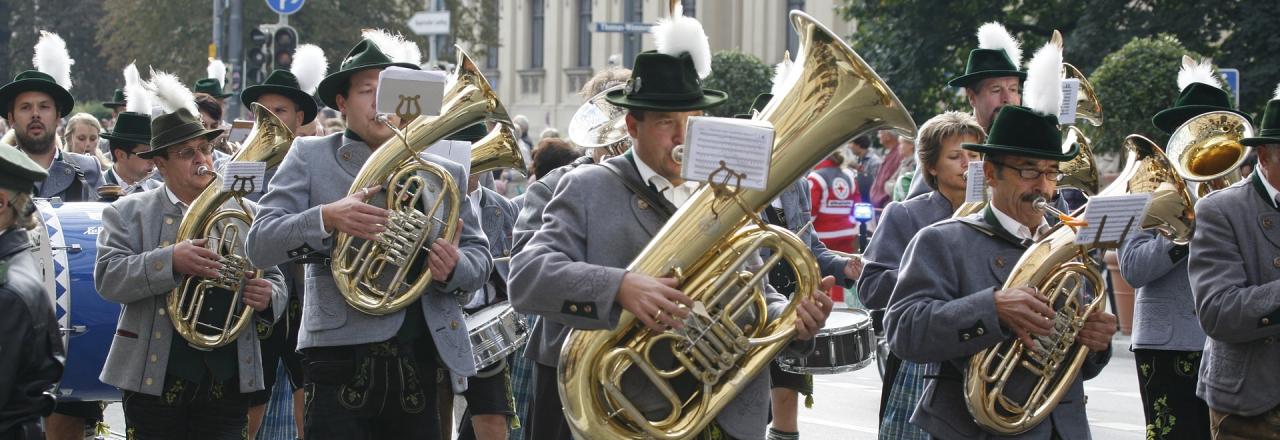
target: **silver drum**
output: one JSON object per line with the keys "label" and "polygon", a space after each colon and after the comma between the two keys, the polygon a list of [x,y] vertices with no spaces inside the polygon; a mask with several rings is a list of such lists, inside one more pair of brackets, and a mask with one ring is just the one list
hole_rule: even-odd
{"label": "silver drum", "polygon": [[528,338],[528,329],[524,320],[506,302],[490,306],[466,317],[466,323],[473,348],[474,358],[477,370],[482,370],[500,361],[523,346]]}
{"label": "silver drum", "polygon": [[831,313],[822,329],[815,335],[816,348],[809,356],[802,358],[780,356],[777,361],[782,370],[798,374],[813,374],[817,375],[845,373],[858,370],[868,365],[874,358],[876,343],[871,318],[867,311],[856,309],[834,309]]}

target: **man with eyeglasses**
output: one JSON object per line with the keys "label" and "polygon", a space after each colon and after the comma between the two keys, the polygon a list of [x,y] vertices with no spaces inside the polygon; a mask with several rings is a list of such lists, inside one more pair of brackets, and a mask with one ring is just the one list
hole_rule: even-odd
{"label": "man with eyeglasses", "polygon": [[[926,379],[925,390],[910,421],[938,439],[987,438],[994,436],[977,425],[966,406],[964,376],[970,356],[1015,337],[1030,345],[1034,337],[1052,335],[1055,311],[1050,307],[1044,294],[1031,287],[1001,288],[1027,246],[1047,233],[1049,226],[1042,212],[1033,205],[1038,198],[1050,199],[1062,175],[1057,164],[1075,157],[1079,146],[1073,145],[1064,152],[1056,116],[1046,109],[1056,109],[1056,102],[1038,104],[1036,109],[1011,105],[1001,109],[984,144],[963,144],[963,148],[985,154],[984,172],[991,190],[991,202],[983,212],[958,219],[945,220],[920,230],[907,247],[899,278],[891,297],[886,325],[891,350],[905,360],[918,363],[939,363],[937,374]],[[1089,438],[1082,381],[1096,375],[1110,358],[1110,340],[1116,329],[1116,318],[1102,310],[1089,316],[1076,341],[1090,350],[1081,373],[1046,420],[1016,438]],[[1024,371],[1017,371],[1005,389],[1021,390],[1034,379]]]}
{"label": "man with eyeglasses", "polygon": [[[247,423],[248,393],[264,388],[259,341],[254,331],[242,331],[232,344],[210,350],[196,349],[175,332],[165,306],[169,293],[188,277],[217,278],[222,267],[221,256],[209,248],[210,237],[174,243],[184,215],[194,200],[209,184],[220,184],[208,169],[213,168],[213,139],[222,133],[221,129],[205,129],[196,115],[195,104],[179,97],[158,98],[167,113],[151,120],[150,149],[137,155],[153,162],[166,181],[160,188],[118,200],[103,210],[94,276],[95,284],[103,298],[123,305],[122,314],[99,380],[120,388],[130,439],[165,438],[240,439]],[[265,269],[262,277],[249,279],[240,295],[242,303],[256,311],[255,320],[273,322],[281,315],[287,296],[281,272],[273,267]],[[218,322],[232,305],[232,292],[213,289],[200,310],[201,322]],[[181,87],[170,74],[156,73],[153,81],[169,80]],[[231,198],[221,208],[239,210],[240,204]],[[246,201],[249,209],[256,211],[256,206]],[[250,225],[240,223],[241,232]]]}

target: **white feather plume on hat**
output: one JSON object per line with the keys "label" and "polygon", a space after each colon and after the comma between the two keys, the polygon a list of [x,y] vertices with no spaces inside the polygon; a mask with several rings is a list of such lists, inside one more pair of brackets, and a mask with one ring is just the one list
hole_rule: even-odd
{"label": "white feather plume on hat", "polygon": [[1276,100],[1280,100],[1280,84],[1278,84],[1276,90],[1275,88],[1274,94],[1272,99]]}
{"label": "white feather plume on hat", "polygon": [[42,30],[38,41],[34,49],[33,64],[36,70],[49,75],[64,89],[68,90],[72,89],[71,74],[71,67],[74,63],[67,49],[66,43],[61,37],[54,33]]}
{"label": "white feather plume on hat", "polygon": [[1201,83],[1221,89],[1222,87],[1220,80],[1214,73],[1214,67],[1210,58],[1203,58],[1199,63],[1189,56],[1184,55],[1182,59],[1182,65],[1177,76],[1177,83],[1179,90],[1183,90],[1193,83]]}
{"label": "white feather plume on hat", "polygon": [[308,94],[314,94],[319,84],[327,74],[328,68],[328,61],[321,48],[313,44],[304,44],[297,47],[293,56],[293,61],[290,70],[297,79],[302,90]]}
{"label": "white feather plume on hat", "polygon": [[135,63],[131,63],[125,68],[123,72],[125,80],[124,92],[126,99],[126,112],[130,112],[142,114],[148,114],[151,108],[150,96],[141,78]]}
{"label": "white feather plume on hat", "polygon": [[996,22],[989,22],[980,26],[977,33],[979,44],[979,48],[986,49],[997,49],[1004,50],[1015,66],[1020,67],[1021,63],[1022,51],[1020,47],[1020,43],[1014,38],[1004,26]]}
{"label": "white feather plume on hat", "polygon": [[1047,115],[1057,115],[1061,106],[1063,69],[1062,64],[1062,48],[1050,41],[1034,53],[1027,66],[1027,78],[1023,88],[1022,101],[1025,106],[1040,114]]}
{"label": "white feather plume on hat", "polygon": [[793,61],[791,60],[789,52],[784,52],[784,56],[783,60],[774,66],[774,75],[772,80],[770,93],[776,97],[782,96],[791,86],[795,80],[793,77]]}
{"label": "white feather plume on hat", "polygon": [[176,112],[180,109],[186,108],[194,116],[199,114],[195,101],[194,94],[173,74],[153,70],[150,79],[146,84],[146,88],[150,91],[159,107],[167,114]]}
{"label": "white feather plume on hat", "polygon": [[706,78],[711,72],[711,53],[708,38],[700,22],[694,18],[683,15],[683,7],[678,4],[670,17],[659,19],[657,23],[651,30],[654,36],[654,41],[658,53],[675,56],[686,52],[690,54],[699,78]]}
{"label": "white feather plume on hat", "polygon": [[381,29],[365,29],[362,33],[362,37],[370,40],[386,55],[394,62],[399,63],[407,63],[415,65],[421,65],[421,52],[417,44],[408,40],[398,33],[394,34],[388,31]]}
{"label": "white feather plume on hat", "polygon": [[215,58],[211,58],[207,67],[207,77],[216,79],[220,88],[225,86],[226,68],[224,63],[219,59]]}

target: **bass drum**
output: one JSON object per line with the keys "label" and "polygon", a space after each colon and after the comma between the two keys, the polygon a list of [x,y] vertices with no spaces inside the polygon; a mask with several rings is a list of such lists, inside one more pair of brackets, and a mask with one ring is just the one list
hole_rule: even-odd
{"label": "bass drum", "polygon": [[43,227],[30,231],[37,263],[43,272],[46,289],[55,304],[55,313],[66,350],[66,363],[62,379],[58,386],[58,399],[70,401],[114,401],[120,399],[120,391],[114,387],[103,383],[98,379],[114,335],[122,306],[104,300],[96,291],[93,276],[96,254],[96,239],[102,229],[101,212],[108,204],[93,202],[55,203],[45,200],[36,200],[39,219]]}

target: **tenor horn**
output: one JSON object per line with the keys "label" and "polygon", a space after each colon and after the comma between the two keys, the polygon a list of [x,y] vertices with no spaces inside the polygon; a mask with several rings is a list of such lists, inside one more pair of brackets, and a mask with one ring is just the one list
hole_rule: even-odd
{"label": "tenor horn", "polygon": [[1244,138],[1253,136],[1254,129],[1248,120],[1236,113],[1225,111],[1213,111],[1196,116],[1179,126],[1170,137],[1165,149],[1177,173],[1185,179],[1196,183],[1196,196],[1203,197],[1211,192],[1228,187],[1242,179],[1239,169],[1245,160],[1251,148],[1239,142]]}

